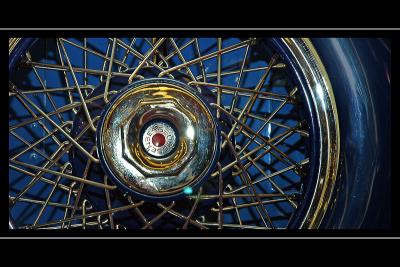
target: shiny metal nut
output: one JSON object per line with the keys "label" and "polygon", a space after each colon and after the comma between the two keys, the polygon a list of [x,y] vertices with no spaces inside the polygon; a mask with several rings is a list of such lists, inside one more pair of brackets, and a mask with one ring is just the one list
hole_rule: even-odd
{"label": "shiny metal nut", "polygon": [[[146,99],[139,102],[137,108],[132,108],[131,115],[125,120],[120,123],[121,135],[123,137],[122,148],[122,157],[129,162],[146,177],[169,176],[174,176],[178,175],[197,151],[195,136],[195,127],[192,122],[196,115],[187,110],[174,99],[150,101]],[[176,128],[188,130],[179,132],[175,135],[182,137],[175,141],[177,144],[175,153],[167,153],[165,157],[160,157],[156,155],[152,155],[147,152],[141,136],[143,136],[142,129],[146,127],[147,122],[168,122]]]}
{"label": "shiny metal nut", "polygon": [[213,111],[199,93],[190,87],[178,81],[162,78],[157,78],[134,82],[116,96],[104,110],[97,135],[97,142],[100,159],[105,170],[115,182],[129,192],[149,198],[170,197],[183,194],[184,188],[196,186],[206,179],[210,171],[214,166],[219,155],[220,144],[219,127]]}

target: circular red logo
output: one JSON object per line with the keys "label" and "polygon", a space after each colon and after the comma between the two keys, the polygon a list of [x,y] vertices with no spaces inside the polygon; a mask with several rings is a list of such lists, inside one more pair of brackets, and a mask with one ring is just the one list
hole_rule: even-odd
{"label": "circular red logo", "polygon": [[163,157],[170,153],[174,148],[176,144],[176,136],[174,130],[170,125],[166,123],[161,121],[162,122],[155,122],[147,127],[144,131],[142,139],[142,143],[144,148],[146,152],[153,156]]}
{"label": "circular red logo", "polygon": [[157,147],[161,147],[165,144],[166,140],[165,136],[164,135],[160,133],[157,133],[153,135],[152,140],[153,145]]}

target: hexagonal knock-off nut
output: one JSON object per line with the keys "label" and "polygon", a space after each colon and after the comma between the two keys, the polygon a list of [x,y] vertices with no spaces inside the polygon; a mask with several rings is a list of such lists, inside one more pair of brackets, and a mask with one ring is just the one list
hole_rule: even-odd
{"label": "hexagonal knock-off nut", "polygon": [[150,198],[170,198],[182,196],[184,188],[198,186],[206,179],[219,156],[220,145],[219,126],[208,104],[198,92],[185,84],[177,81],[163,78],[157,78],[135,82],[129,85],[116,96],[103,111],[97,136],[97,143],[102,165],[106,172],[123,189],[133,194]]}
{"label": "hexagonal knock-off nut", "polygon": [[[158,176],[170,176],[179,174],[197,150],[197,143],[195,139],[196,133],[195,125],[192,124],[192,119],[196,117],[173,100],[168,100],[163,103],[158,99],[155,101],[141,101],[129,117],[120,123],[121,134],[123,141],[122,156],[131,163],[145,176],[151,177]],[[163,146],[157,147],[151,139],[156,135],[160,135],[164,138],[164,142]],[[181,130],[186,128],[186,132]],[[146,137],[149,139],[147,142]]]}

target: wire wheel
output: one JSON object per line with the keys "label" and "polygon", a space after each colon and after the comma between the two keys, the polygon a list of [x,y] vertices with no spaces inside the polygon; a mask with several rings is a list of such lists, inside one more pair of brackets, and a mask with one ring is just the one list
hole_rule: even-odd
{"label": "wire wheel", "polygon": [[10,228],[47,229],[93,228],[130,229],[175,229],[179,228],[210,229],[255,229],[318,228],[327,209],[335,182],[339,151],[339,128],[332,90],[323,65],[308,39],[218,38],[72,38],[32,39],[10,38],[9,43],[9,178]]}

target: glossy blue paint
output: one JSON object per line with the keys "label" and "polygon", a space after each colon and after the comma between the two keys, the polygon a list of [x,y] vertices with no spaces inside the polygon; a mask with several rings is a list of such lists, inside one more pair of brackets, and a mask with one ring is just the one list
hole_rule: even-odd
{"label": "glossy blue paint", "polygon": [[339,115],[341,138],[341,160],[335,199],[335,204],[331,208],[322,227],[346,229],[369,228],[390,228],[390,181],[391,177],[390,138],[391,119],[390,98],[390,41],[381,39],[339,38],[330,39],[321,38],[312,40],[328,72],[333,88]]}

